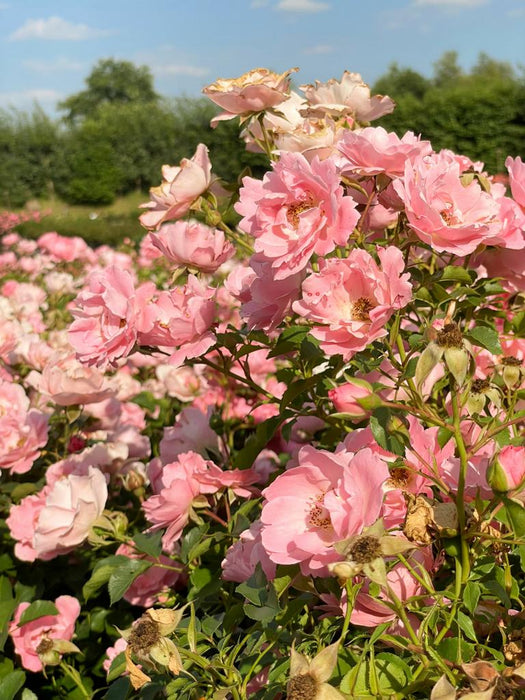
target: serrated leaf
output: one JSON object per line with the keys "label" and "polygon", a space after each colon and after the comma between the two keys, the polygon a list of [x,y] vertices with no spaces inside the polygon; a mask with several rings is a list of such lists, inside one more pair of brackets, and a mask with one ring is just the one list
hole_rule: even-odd
{"label": "serrated leaf", "polygon": [[136,578],[150,568],[153,564],[152,562],[136,559],[129,559],[113,571],[109,579],[108,585],[108,589],[110,597],[110,604],[112,605],[116,602],[121,599]]}
{"label": "serrated leaf", "polygon": [[309,329],[307,326],[292,326],[284,330],[279,337],[273,349],[267,357],[271,358],[290,353],[299,348],[302,342],[308,333]]}
{"label": "serrated leaf", "polygon": [[46,616],[53,616],[58,615],[58,609],[53,602],[42,600],[37,600],[30,604],[22,614],[19,621],[18,626],[21,626],[36,619]]}
{"label": "serrated leaf", "polygon": [[85,599],[87,600],[95,594],[101,587],[107,583],[115,568],[123,564],[130,559],[123,555],[115,555],[113,556],[107,557],[96,563],[90,578],[83,587],[82,592]]}
{"label": "serrated leaf", "polygon": [[441,279],[444,281],[456,281],[465,283],[469,284],[472,282],[472,278],[468,271],[464,267],[449,265],[444,268],[441,275]]}
{"label": "serrated leaf", "polygon": [[162,542],[161,544],[162,535],[162,531],[156,531],[158,532],[145,534],[146,533],[138,533],[132,536],[136,547],[139,551],[156,558],[161,554],[162,548]]}
{"label": "serrated leaf", "polygon": [[493,354],[498,355],[502,353],[502,350],[498,332],[494,329],[487,326],[476,326],[470,330],[465,336],[467,338],[475,345],[482,347],[486,349]]}

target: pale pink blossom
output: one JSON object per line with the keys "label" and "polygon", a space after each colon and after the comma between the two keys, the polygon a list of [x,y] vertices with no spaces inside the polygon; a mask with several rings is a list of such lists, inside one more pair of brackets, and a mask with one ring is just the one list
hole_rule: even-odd
{"label": "pale pink blossom", "polygon": [[69,329],[69,337],[80,361],[90,365],[103,366],[130,353],[137,339],[135,297],[135,290],[132,275],[113,266],[101,271],[96,271],[89,276],[86,288],[77,296],[73,312],[74,320]]}
{"label": "pale pink blossom", "polygon": [[13,641],[15,652],[20,658],[22,666],[29,671],[38,672],[44,671],[44,667],[38,653],[39,646],[43,640],[60,640],[69,641],[73,638],[76,621],[81,611],[79,600],[71,596],[64,595],[58,597],[55,602],[58,613],[54,615],[47,615],[23,624],[19,625],[22,614],[30,606],[29,602],[20,603],[16,609],[14,617],[9,626],[9,633]]}
{"label": "pale pink blossom", "polygon": [[370,384],[360,379],[352,378],[347,382],[328,391],[328,396],[334,405],[337,412],[346,414],[351,421],[360,421],[370,415],[370,411],[365,409],[360,405],[359,401],[365,399],[370,399],[374,393]]}
{"label": "pale pink blossom", "polygon": [[300,563],[303,574],[328,575],[327,564],[340,560],[340,556],[333,547],[335,543],[360,533],[364,527],[370,526],[380,516],[383,500],[383,485],[389,476],[388,466],[367,447],[354,454],[343,449],[333,453],[304,446],[298,456],[298,465],[279,475],[263,493],[266,500],[261,514],[262,528],[262,543],[272,561],[279,564],[291,564]]}
{"label": "pale pink blossom", "polygon": [[48,253],[54,262],[72,262],[76,260],[81,260],[94,262],[95,258],[93,251],[82,238],[76,236],[72,237],[63,236],[54,231],[43,234],[37,240],[38,247]]}
{"label": "pale pink blossom", "polygon": [[[6,523],[9,529],[12,539],[16,541],[14,549],[15,556],[22,561],[33,562],[37,557],[37,553],[33,545],[33,538],[40,513],[45,505],[47,495],[51,487],[45,486],[39,493],[27,496],[21,500],[18,505],[12,505],[10,511],[9,515],[6,519]],[[48,560],[56,556],[54,552],[47,554],[43,554],[39,558],[43,560]]]}
{"label": "pale pink blossom", "polygon": [[30,409],[29,400],[21,386],[10,381],[0,379],[0,469],[9,469],[11,473],[21,474],[30,470],[33,464],[40,454],[40,449],[46,444],[48,435],[48,417],[36,409]]}
{"label": "pale pink blossom", "polygon": [[380,268],[368,252],[354,248],[346,259],[333,258],[319,261],[319,272],[308,276],[302,285],[303,297],[293,304],[293,311],[314,323],[312,333],[320,342],[322,349],[329,355],[342,354],[345,361],[375,340],[387,335],[386,324],[395,311],[405,306],[411,299],[411,286],[408,273],[403,274],[404,263],[401,251],[394,247],[376,249],[382,266]]}
{"label": "pale pink blossom", "polygon": [[232,244],[226,240],[224,233],[218,229],[213,229],[197,221],[178,221],[173,224],[165,224],[156,232],[151,232],[150,237],[153,243],[169,261],[179,265],[195,268],[203,272],[211,273],[215,271],[226,261],[234,255],[235,250]]}
{"label": "pale pink blossom", "polygon": [[144,345],[178,349],[170,356],[170,364],[182,364],[184,359],[198,356],[208,350],[215,343],[215,335],[210,330],[215,317],[214,289],[201,283],[194,275],[189,275],[186,285],[175,287],[169,291],[151,292],[145,291],[137,322],[137,328],[139,332],[139,342]]}
{"label": "pale pink blossom", "polygon": [[75,359],[73,354],[54,353],[50,357],[41,374],[33,371],[27,376],[26,381],[38,391],[50,399],[56,404],[61,406],[94,403],[104,400],[114,395],[114,391],[108,383],[107,378],[97,368],[85,366]]}
{"label": "pale pink blossom", "polygon": [[[468,185],[461,178],[461,166],[455,158],[445,151],[428,156],[420,157],[406,163],[404,177],[393,182],[393,187],[405,204],[408,223],[418,237],[438,252],[447,252],[459,255],[469,255],[480,245],[492,245],[494,241],[501,245],[502,225],[500,218],[500,207],[492,195],[484,191],[474,178]],[[505,237],[506,245],[510,247],[522,247],[522,242],[510,241]]]}
{"label": "pale pink blossom", "polygon": [[275,578],[276,564],[272,562],[262,545],[261,538],[262,523],[256,520],[250,527],[242,532],[238,541],[229,548],[224,559],[221,564],[222,570],[222,578],[229,581],[241,582],[246,581],[252,576],[255,571],[257,564],[261,565],[262,569],[268,580]]}
{"label": "pale pink blossom", "polygon": [[240,199],[234,208],[244,217],[240,223],[240,228],[255,237],[255,250],[260,260],[271,263],[275,280],[280,280],[303,271],[314,253],[322,256],[332,252],[337,245],[345,245],[359,218],[355,200],[344,194],[335,164],[329,159],[320,162],[316,157],[310,164],[302,154],[284,153],[272,171],[266,174],[262,181],[247,177],[243,179],[243,186],[240,191]]}
{"label": "pale pink blossom", "polygon": [[161,459],[165,463],[173,462],[182,453],[192,451],[204,456],[210,453],[221,453],[219,437],[209,426],[209,414],[193,406],[184,407],[178,415],[174,426],[164,428],[164,434],[159,446]]}
{"label": "pale pink blossom", "polygon": [[303,271],[279,280],[275,279],[275,271],[270,262],[264,260],[264,256],[259,254],[251,257],[250,262],[251,268],[237,268],[227,279],[225,283],[228,288],[242,302],[241,315],[245,320],[250,328],[272,330],[277,327],[291,310],[292,303],[300,296],[301,284],[307,272]]}
{"label": "pale pink blossom", "polygon": [[349,72],[345,70],[340,81],[331,79],[324,83],[317,81],[314,86],[309,84],[300,86],[309,104],[306,112],[311,115],[318,115],[323,116],[327,114],[337,117],[350,117],[360,122],[369,122],[393,111],[396,103],[389,97],[380,95],[371,96],[369,87],[362,79],[361,74]]}
{"label": "pale pink blossom", "polygon": [[290,69],[281,74],[276,73],[264,68],[256,68],[234,79],[219,79],[204,88],[202,92],[216,104],[226,111],[212,120],[212,126],[216,126],[219,120],[230,119],[237,115],[261,112],[277,106],[287,99],[289,90],[290,78],[290,73],[297,71],[297,67]]}
{"label": "pale pink blossom", "polygon": [[189,211],[193,203],[209,188],[212,181],[211,174],[211,165],[208,155],[208,148],[203,144],[199,144],[194,155],[191,159],[183,158],[179,166],[163,165],[162,170],[163,181],[160,186],[149,189],[151,201],[140,206],[149,210],[139,217],[143,227],[156,229],[165,221],[181,218]]}
{"label": "pale pink blossom", "polygon": [[492,473],[488,478],[491,485],[495,491],[510,491],[515,489],[523,484],[525,477],[525,446],[506,445],[494,456],[493,463],[489,468],[489,475]]}
{"label": "pale pink blossom", "polygon": [[513,158],[509,155],[504,163],[509,173],[511,191],[514,199],[521,207],[525,209],[525,163],[523,163],[521,157]]}
{"label": "pale pink blossom", "polygon": [[195,367],[186,367],[188,366],[177,367],[167,364],[160,364],[155,369],[156,376],[163,386],[165,393],[170,396],[184,402],[193,400],[202,391],[206,384],[205,379],[200,371]]}
{"label": "pale pink blossom", "polygon": [[39,558],[52,554],[56,556],[70,551],[83,542],[87,537],[91,526],[104,510],[108,494],[106,480],[102,472],[96,468],[90,467],[86,476],[72,474],[56,482],[47,493],[45,504],[39,514],[33,537],[33,546]]}
{"label": "pale pink blossom", "polygon": [[429,141],[423,141],[412,132],[407,132],[400,138],[394,132],[388,132],[382,127],[368,127],[358,131],[346,130],[336,147],[341,155],[338,164],[342,173],[353,173],[370,176],[384,173],[390,177],[403,176],[406,161],[419,156],[429,155],[433,150]]}

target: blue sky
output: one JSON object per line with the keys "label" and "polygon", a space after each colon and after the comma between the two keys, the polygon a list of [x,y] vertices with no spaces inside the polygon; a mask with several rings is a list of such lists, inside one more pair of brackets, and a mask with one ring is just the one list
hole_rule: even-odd
{"label": "blue sky", "polygon": [[151,67],[157,91],[166,96],[198,96],[202,88],[219,77],[236,77],[252,68],[265,67],[281,72],[295,65],[301,68],[294,81],[300,84],[340,77],[345,69],[360,73],[366,82],[373,83],[393,61],[430,77],[433,63],[447,50],[458,50],[460,66],[469,70],[482,50],[495,59],[508,61],[515,67],[525,63],[525,0],[8,0],[0,2],[0,107],[30,108],[35,99],[50,113],[55,113],[56,102],[84,88],[84,80],[98,59],[112,57]]}

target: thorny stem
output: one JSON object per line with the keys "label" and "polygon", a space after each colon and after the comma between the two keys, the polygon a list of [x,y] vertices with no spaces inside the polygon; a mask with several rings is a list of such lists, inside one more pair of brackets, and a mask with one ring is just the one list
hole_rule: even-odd
{"label": "thorny stem", "polygon": [[83,683],[80,675],[78,671],[73,667],[68,664],[63,659],[60,663],[60,667],[68,677],[72,679],[83,696],[89,700],[92,696],[90,692],[86,688]]}
{"label": "thorny stem", "polygon": [[456,498],[456,505],[458,516],[458,526],[461,543],[461,552],[462,574],[461,583],[465,584],[468,579],[470,571],[470,564],[469,549],[465,531],[465,508],[464,495],[468,463],[468,457],[465,444],[461,430],[461,421],[459,399],[459,394],[455,387],[452,392],[453,426],[455,439],[458,450],[460,461],[460,466]]}

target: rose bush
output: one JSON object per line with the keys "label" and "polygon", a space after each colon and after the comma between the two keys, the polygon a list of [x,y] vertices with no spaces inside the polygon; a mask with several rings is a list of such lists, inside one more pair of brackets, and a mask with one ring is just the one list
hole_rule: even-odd
{"label": "rose bush", "polygon": [[11,230],[19,219],[4,217],[0,254],[0,503],[4,522],[0,560],[1,698],[187,698],[191,700],[320,700],[324,698],[521,698],[524,682],[525,449],[523,443],[525,411],[524,211],[525,170],[519,156],[507,157],[511,192],[465,155],[441,151],[411,132],[399,137],[369,123],[395,107],[388,96],[373,96],[357,72],[289,92],[289,74],[256,69],[236,79],[219,80],[204,91],[227,112],[213,121],[238,116],[247,148],[268,155],[268,173],[222,187],[214,177],[205,144],[178,166],[167,165],[140,217],[146,233],[138,249],[92,248],[52,231],[31,242]]}

